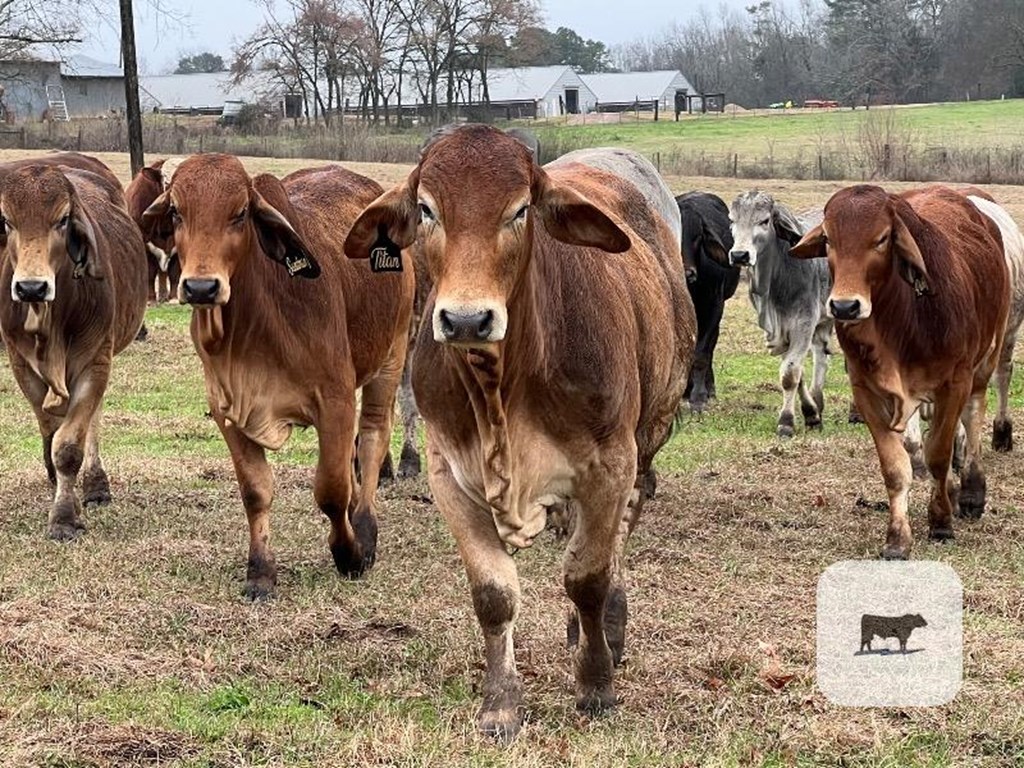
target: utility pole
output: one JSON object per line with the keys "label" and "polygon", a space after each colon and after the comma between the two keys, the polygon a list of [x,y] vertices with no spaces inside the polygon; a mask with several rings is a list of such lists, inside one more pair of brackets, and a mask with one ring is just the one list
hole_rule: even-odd
{"label": "utility pole", "polygon": [[124,75],[129,150],[132,178],[136,175],[144,165],[143,152],[141,111],[139,101],[138,73],[133,15],[132,0],[119,0],[121,25],[121,46]]}

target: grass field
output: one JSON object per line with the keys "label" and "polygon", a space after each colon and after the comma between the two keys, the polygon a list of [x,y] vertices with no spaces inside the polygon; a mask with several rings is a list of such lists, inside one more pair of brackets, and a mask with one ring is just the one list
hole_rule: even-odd
{"label": "grass field", "polygon": [[[885,494],[866,429],[844,423],[849,394],[838,354],[828,378],[825,430],[783,442],[774,437],[778,362],[766,355],[743,288],[729,304],[718,354],[718,400],[702,419],[688,418],[659,457],[660,487],[630,545],[627,564],[630,611],[626,661],[615,679],[622,706],[608,717],[590,721],[574,712],[560,568],[562,544],[547,535],[517,556],[525,596],[516,641],[530,721],[517,742],[503,750],[476,736],[473,724],[482,676],[482,644],[455,546],[421,478],[382,488],[379,558],[374,570],[361,582],[338,579],[326,546],[327,525],[311,500],[314,434],[297,432],[275,460],[277,491],[273,524],[280,579],[277,599],[255,606],[242,600],[247,532],[227,451],[205,412],[201,371],[187,332],[189,309],[173,305],[149,309],[150,338],[119,355],[107,396],[103,448],[116,502],[87,512],[88,535],[67,546],[43,538],[49,494],[34,420],[6,366],[0,366],[0,760],[2,766],[575,766],[820,765],[869,766],[1022,765],[1024,754],[1024,449],[1006,456],[986,452],[990,509],[979,523],[956,522],[958,539],[947,547],[926,542],[924,487],[911,495],[917,558],[946,561],[958,571],[965,588],[965,684],[952,704],[935,709],[845,709],[831,706],[815,688],[814,606],[817,577],[832,561],[875,557],[883,539],[885,514],[873,507]],[[763,185],[799,206],[821,204],[831,185],[773,182]],[[677,191],[699,185],[730,197],[742,183],[674,178]],[[282,172],[294,166],[274,161],[247,161],[252,169]],[[408,169],[366,168],[391,183]],[[1024,408],[1024,387],[1014,383],[1014,413]],[[780,690],[767,680],[794,675]]]}

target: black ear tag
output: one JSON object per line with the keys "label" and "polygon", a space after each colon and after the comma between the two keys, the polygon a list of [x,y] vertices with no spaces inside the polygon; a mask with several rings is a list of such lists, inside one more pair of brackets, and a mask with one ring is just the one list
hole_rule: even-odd
{"label": "black ear tag", "polygon": [[375,273],[390,272],[403,272],[401,249],[387,236],[386,227],[382,225],[379,229],[378,239],[371,248],[369,258],[371,271]]}

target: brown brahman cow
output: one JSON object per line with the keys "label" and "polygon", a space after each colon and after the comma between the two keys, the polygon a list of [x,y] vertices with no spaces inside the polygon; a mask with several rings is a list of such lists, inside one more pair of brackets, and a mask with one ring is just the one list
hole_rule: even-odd
{"label": "brown brahman cow", "polygon": [[[893,195],[876,186],[862,185],[839,190],[828,202],[823,223],[808,232],[789,253],[796,258],[827,257],[833,280],[827,311],[837,322],[837,335],[845,353],[856,406],[868,424],[876,446],[890,504],[890,520],[882,558],[906,559],[913,543],[907,512],[912,473],[911,461],[900,437],[921,403],[934,403],[934,414],[924,456],[934,483],[928,510],[929,536],[941,540],[953,538],[952,512],[958,504],[960,516],[978,518],[984,510],[986,488],[980,452],[986,388],[1000,354],[1009,305],[1009,277],[998,226],[963,195],[940,185]],[[954,439],[961,416],[967,429],[967,454],[958,495],[951,470]]]}
{"label": "brown brahman cow", "polygon": [[[282,447],[295,425],[316,427],[320,447],[314,490],[315,501],[331,523],[329,546],[339,572],[357,576],[374,564],[377,535],[375,500],[380,464],[388,448],[395,395],[405,356],[413,297],[414,273],[408,260],[403,271],[373,273],[367,263],[347,261],[340,250],[350,224],[382,191],[375,182],[336,166],[298,171],[281,180],[266,174],[251,178],[235,157],[207,153],[182,161],[167,189],[145,212],[151,228],[171,227],[182,271],[178,298],[194,307],[191,328],[194,344],[203,363],[209,407],[229,447],[249,524],[250,542],[245,593],[251,598],[267,597],[276,583],[276,567],[270,544],[269,512],[273,495],[273,477],[264,452]],[[355,389],[363,387],[358,433],[362,486],[355,491],[352,459],[356,414]]]}
{"label": "brown brahman cow", "polygon": [[0,326],[14,376],[34,410],[43,440],[44,464],[57,490],[49,517],[49,536],[59,540],[72,539],[85,530],[75,484],[82,468],[84,504],[110,502],[109,482],[100,458],[98,442],[102,400],[110,374],[112,358],[133,340],[142,323],[145,304],[145,257],[141,235],[127,213],[119,181],[98,161],[77,154],[48,156],[40,162],[24,161],[0,166],[0,216],[2,220],[0,272]]}
{"label": "brown brahman cow", "polygon": [[146,244],[149,273],[149,302],[162,303],[176,296],[180,275],[180,263],[174,250],[173,229],[169,226],[165,229],[148,225],[143,218],[145,211],[164,191],[179,160],[175,159],[170,168],[167,160],[159,160],[141,169],[124,190],[129,213],[148,237]]}
{"label": "brown brahman cow", "polygon": [[513,631],[521,600],[517,569],[509,550],[529,546],[543,529],[548,507],[571,500],[577,522],[564,559],[564,586],[576,609],[569,635],[578,641],[575,664],[576,705],[591,713],[614,705],[613,666],[623,654],[627,610],[622,571],[623,548],[645,498],[642,480],[669,434],[685,385],[695,343],[695,315],[683,278],[678,206],[651,164],[636,154],[617,150],[592,150],[540,168],[525,145],[494,128],[472,125],[444,131],[424,149],[419,164],[405,183],[382,196],[358,218],[344,246],[352,258],[397,251],[420,237],[433,286],[414,351],[412,387],[427,428],[428,478],[437,503],[454,534],[470,580],[474,608],[484,634],[487,667],[479,725],[483,731],[505,740],[519,731],[522,718],[522,688],[514,660]]}

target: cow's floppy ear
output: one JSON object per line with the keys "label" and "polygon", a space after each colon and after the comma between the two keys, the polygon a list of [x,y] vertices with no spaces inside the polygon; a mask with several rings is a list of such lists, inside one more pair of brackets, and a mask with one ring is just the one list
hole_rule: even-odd
{"label": "cow's floppy ear", "polygon": [[292,277],[318,278],[321,273],[320,266],[298,233],[280,209],[291,212],[291,207],[284,188],[276,178],[265,173],[253,179],[253,188],[250,194],[250,211],[262,250],[271,259],[283,265]]}
{"label": "cow's floppy ear", "polygon": [[533,204],[548,233],[557,240],[572,245],[598,248],[611,253],[622,253],[631,247],[630,238],[611,218],[578,192],[564,185],[553,182],[543,169],[535,165],[533,186],[531,191]]}
{"label": "cow's floppy ear", "polygon": [[369,258],[373,249],[382,246],[397,252],[411,246],[416,240],[420,218],[418,195],[419,167],[417,167],[403,183],[384,193],[364,209],[353,225],[346,238],[344,245],[345,254],[352,259]]}
{"label": "cow's floppy ear", "polygon": [[173,225],[170,219],[170,210],[171,206],[170,191],[168,190],[160,194],[147,208],[142,215],[142,230],[143,238],[147,243],[163,233],[173,230]]}
{"label": "cow's floppy ear", "polygon": [[826,237],[824,232],[823,225],[820,224],[808,232],[794,245],[789,249],[789,255],[795,258],[802,259],[826,257]]}
{"label": "cow's floppy ear", "polygon": [[898,214],[894,218],[891,235],[892,248],[896,259],[898,272],[903,279],[914,288],[915,292],[918,296],[930,293],[929,276],[921,253],[913,236]]}
{"label": "cow's floppy ear", "polygon": [[703,227],[703,242],[705,253],[722,266],[729,266],[728,254],[728,250],[714,229],[704,222]]}
{"label": "cow's floppy ear", "polygon": [[98,253],[94,230],[92,224],[85,215],[79,200],[73,194],[65,236],[67,253],[74,266],[73,276],[77,279],[84,275],[97,279],[103,279],[103,274],[98,263]]}
{"label": "cow's floppy ear", "polygon": [[795,245],[800,241],[803,235],[803,227],[789,209],[776,203],[772,207],[772,218],[774,227],[777,237],[782,239],[788,241],[790,245]]}

